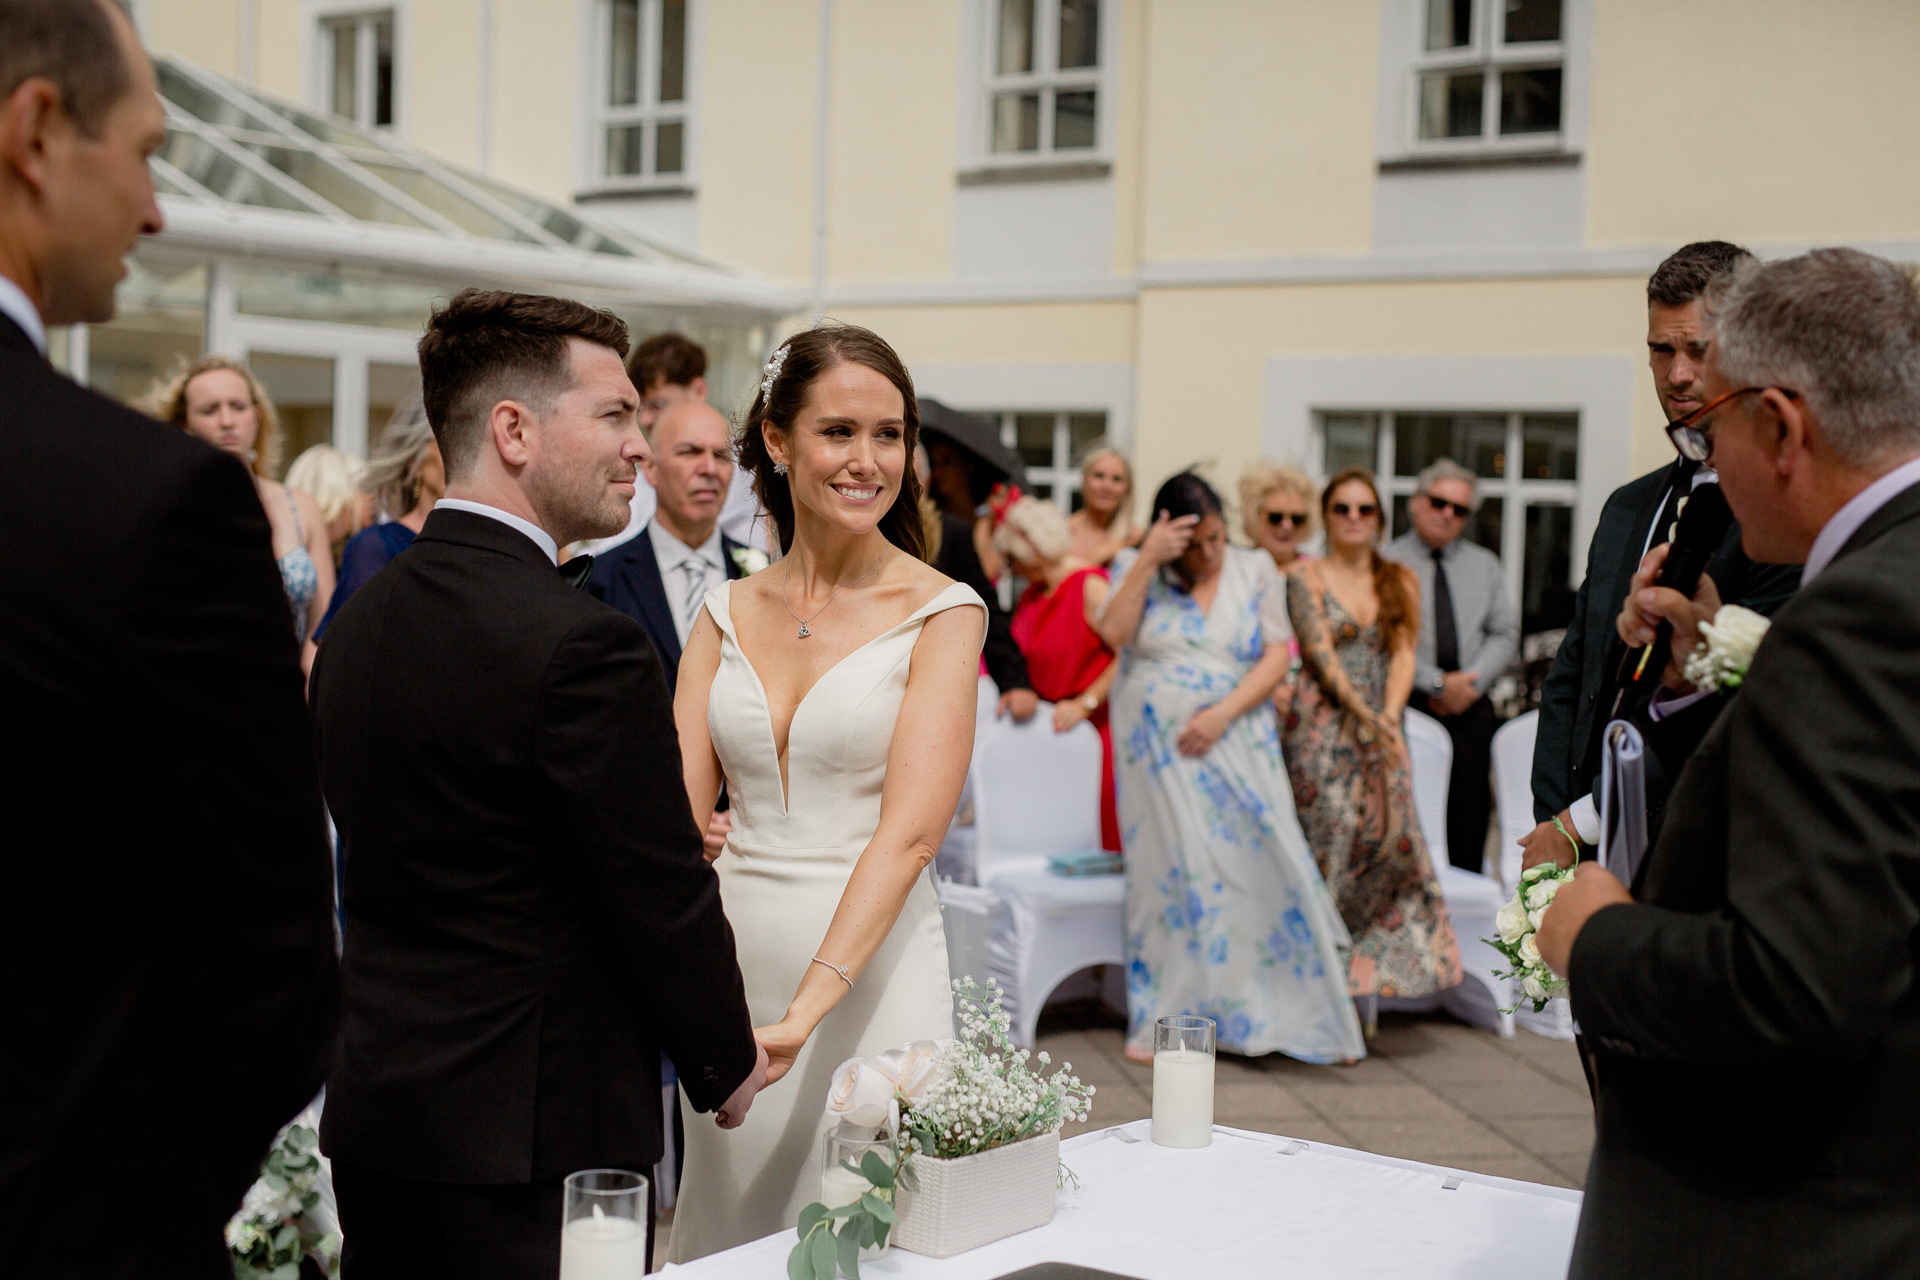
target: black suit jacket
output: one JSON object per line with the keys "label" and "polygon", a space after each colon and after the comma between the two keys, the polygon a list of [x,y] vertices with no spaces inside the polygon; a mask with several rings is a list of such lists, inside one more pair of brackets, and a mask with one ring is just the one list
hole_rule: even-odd
{"label": "black suit jacket", "polygon": [[324,787],[346,847],[342,1018],[321,1135],[328,1154],[392,1175],[437,1182],[513,1184],[599,1166],[648,1169],[661,1155],[660,1050],[667,1052],[696,1111],[714,1110],[753,1070],[755,1049],[731,932],[686,799],[668,696],[653,649],[634,621],[566,584],[532,540],[483,514],[436,510],[412,546],[346,602],[321,647],[312,678]]}
{"label": "black suit jacket", "polygon": [[1600,1056],[1597,1131],[1572,1276],[1920,1276],[1920,867],[1920,491],[1916,485],[1871,516],[1827,569],[1778,612],[1747,678],[1680,778],[1664,831],[1644,865],[1638,902],[1596,912],[1577,938],[1570,966],[1572,1010]]}
{"label": "black suit jacket", "polygon": [[[651,521],[630,540],[595,558],[585,587],[588,592],[641,624],[658,655],[670,698],[677,685],[677,673],[682,651],[651,537]],[[735,555],[746,547],[721,533],[722,550],[728,581],[743,576]]]}
{"label": "black suit jacket", "polygon": [[974,589],[985,604],[988,612],[988,622],[982,657],[988,672],[1001,693],[1031,688],[1030,676],[1022,653],[1012,635],[1009,614],[1000,606],[998,590],[985,574],[973,541],[973,527],[968,521],[942,513],[942,545],[933,562],[934,567],[951,578]]}
{"label": "black suit jacket", "polygon": [[[1601,737],[1616,693],[1613,681],[1624,648],[1614,627],[1652,527],[1677,482],[1690,484],[1693,468],[1677,461],[1617,488],[1605,504],[1590,544],[1586,576],[1576,596],[1574,613],[1542,689],[1532,775],[1535,820],[1545,822],[1594,789],[1599,774]],[[1655,831],[1671,784],[1719,713],[1720,703],[1711,700],[1655,723],[1643,714],[1633,718],[1649,747],[1647,790]],[[1725,603],[1738,603],[1770,617],[1798,588],[1799,566],[1755,563],[1741,549],[1737,522],[1706,569]]]}
{"label": "black suit jacket", "polygon": [[[49,367],[14,324],[0,316],[0,702],[11,748],[0,781],[5,914],[0,939],[0,1276],[230,1276],[220,1231],[255,1175],[273,1133],[313,1097],[325,1073],[335,981],[330,860],[289,606],[272,555],[268,523],[251,480],[234,459],[78,386]],[[99,1180],[130,1143],[161,1164],[104,1204]]]}

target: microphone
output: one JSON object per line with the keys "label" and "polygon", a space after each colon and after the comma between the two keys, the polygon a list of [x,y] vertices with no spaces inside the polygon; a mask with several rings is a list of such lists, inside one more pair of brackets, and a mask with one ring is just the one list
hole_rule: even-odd
{"label": "microphone", "polygon": [[[1682,500],[1677,528],[1664,563],[1652,585],[1670,588],[1691,599],[1703,571],[1724,540],[1735,518],[1718,484],[1702,484]],[[1615,676],[1617,694],[1609,719],[1617,719],[1644,706],[1653,696],[1670,655],[1671,623],[1661,622],[1654,641],[1637,652],[1630,649],[1624,653]]]}

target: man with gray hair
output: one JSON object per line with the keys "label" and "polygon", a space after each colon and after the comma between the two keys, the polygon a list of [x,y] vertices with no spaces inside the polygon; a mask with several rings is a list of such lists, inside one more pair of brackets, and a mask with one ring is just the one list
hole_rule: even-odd
{"label": "man with gray hair", "polygon": [[[1577,1278],[1717,1275],[1920,1275],[1920,1222],[1913,1181],[1920,1164],[1920,1000],[1915,938],[1920,916],[1920,336],[1920,296],[1901,267],[1852,250],[1828,249],[1743,271],[1717,299],[1700,406],[1668,426],[1682,454],[1713,465],[1755,560],[1804,564],[1801,591],[1777,612],[1739,687],[1679,778],[1660,837],[1628,888],[1594,863],[1582,863],[1545,913],[1538,944],[1548,964],[1570,978],[1573,1010],[1599,1057],[1598,1131],[1570,1274]],[[1710,577],[1692,600],[1651,584],[1664,552],[1647,556],[1618,625],[1627,644],[1643,644],[1662,620],[1674,626],[1667,689],[1687,690],[1680,669],[1720,602]]]}
{"label": "man with gray hair", "polygon": [[1498,720],[1486,690],[1516,657],[1520,626],[1498,556],[1461,535],[1480,502],[1474,474],[1454,461],[1443,457],[1420,472],[1411,506],[1412,530],[1391,541],[1382,554],[1411,568],[1420,579],[1421,624],[1417,643],[1415,685],[1409,704],[1438,718],[1453,742],[1453,757],[1447,808],[1448,857],[1453,866],[1481,872],[1491,811],[1490,745]]}

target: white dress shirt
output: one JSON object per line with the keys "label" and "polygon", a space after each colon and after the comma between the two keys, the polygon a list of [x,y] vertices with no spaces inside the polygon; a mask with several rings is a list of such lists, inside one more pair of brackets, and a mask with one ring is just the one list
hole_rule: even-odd
{"label": "white dress shirt", "polygon": [[689,547],[657,522],[648,525],[648,532],[679,641],[684,650],[707,590],[727,579],[721,532],[717,525],[707,540],[698,548]]}
{"label": "white dress shirt", "polygon": [[19,326],[44,358],[47,350],[47,337],[43,321],[37,309],[22,289],[13,280],[0,275],[0,312]]}
{"label": "white dress shirt", "polygon": [[519,516],[489,505],[462,499],[441,498],[434,509],[462,511],[491,518],[512,527],[536,543],[552,563],[558,566],[558,547],[555,539],[542,528]]}

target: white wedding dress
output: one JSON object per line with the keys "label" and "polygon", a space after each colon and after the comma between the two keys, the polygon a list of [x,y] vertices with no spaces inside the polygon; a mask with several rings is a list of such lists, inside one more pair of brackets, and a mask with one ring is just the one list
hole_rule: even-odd
{"label": "white wedding dress", "polygon": [[[856,862],[877,828],[889,750],[907,683],[911,655],[925,619],[948,609],[972,605],[985,611],[978,594],[963,584],[951,584],[902,622],[851,653],[819,679],[794,711],[788,745],[789,799],[783,792],[766,693],[738,644],[725,583],[708,592],[704,604],[722,632],[721,659],[709,699],[709,726],[731,798],[732,835],[716,866],[755,1026],[778,1023],[825,935]],[[912,1040],[952,1036],[952,1004],[945,937],[931,867],[912,889],[887,940],[845,999],[818,1025],[789,1074],[757,1097],[742,1127],[722,1132],[709,1116],[683,1110],[687,1155],[668,1253],[679,1264],[792,1227],[803,1205],[818,1199],[825,1102],[831,1074],[848,1057],[873,1055]]]}

